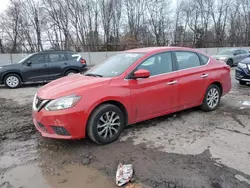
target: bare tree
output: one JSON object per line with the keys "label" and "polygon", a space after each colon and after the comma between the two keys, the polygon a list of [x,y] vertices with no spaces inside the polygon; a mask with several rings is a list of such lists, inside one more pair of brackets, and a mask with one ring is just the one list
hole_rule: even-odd
{"label": "bare tree", "polygon": [[22,2],[19,0],[10,0],[9,6],[5,13],[6,14],[1,15],[1,19],[2,21],[1,25],[3,28],[4,32],[5,32],[8,39],[11,43],[11,47],[10,52],[15,53],[19,52],[18,51],[19,39],[19,30],[21,18],[21,6]]}
{"label": "bare tree", "polygon": [[31,0],[28,0],[24,1],[26,9],[26,10],[24,13],[26,14],[26,18],[28,18],[31,23],[32,29],[33,27],[36,34],[36,51],[42,51],[43,49],[41,34],[42,34],[41,27],[42,29],[42,20],[44,19],[43,8],[40,3],[40,1]]}
{"label": "bare tree", "polygon": [[108,44],[112,41],[110,41],[111,37],[110,34],[112,33],[110,32],[111,26],[111,22],[113,18],[114,13],[113,10],[114,0],[101,0],[100,2],[100,6],[102,21],[104,32],[104,43]]}
{"label": "bare tree", "polygon": [[[68,12],[69,2],[66,0],[44,0],[45,6],[46,11],[50,18],[51,23],[51,27],[54,27],[54,34],[57,35],[59,35],[59,38],[61,45],[59,45],[61,49],[69,49],[69,43],[71,38],[69,28],[69,16]],[[57,31],[58,33],[59,34],[55,34]]]}
{"label": "bare tree", "polygon": [[217,47],[218,46],[222,46],[223,44],[221,43],[225,40],[226,36],[226,26],[227,24],[230,4],[232,3],[232,0],[222,0],[215,2],[218,3],[214,6],[212,5],[210,6],[212,19],[214,23],[215,37]]}
{"label": "bare tree", "polygon": [[128,30],[129,35],[133,36],[137,40],[139,33],[140,27],[145,21],[145,17],[146,1],[148,0],[125,0],[124,3],[125,8],[126,12],[128,26],[129,32]]}
{"label": "bare tree", "polygon": [[153,0],[147,2],[147,8],[149,16],[149,23],[155,36],[156,41],[157,45],[165,45],[166,43],[166,34],[165,32],[166,26],[169,22],[170,18],[165,16],[170,12],[171,1],[169,0]]}

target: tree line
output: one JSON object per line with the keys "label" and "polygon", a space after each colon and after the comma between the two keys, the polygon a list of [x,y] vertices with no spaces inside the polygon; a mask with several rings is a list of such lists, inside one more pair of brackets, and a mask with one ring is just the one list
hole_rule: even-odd
{"label": "tree line", "polygon": [[177,0],[177,2],[170,0],[9,0],[8,8],[0,14],[0,53],[7,53],[34,52],[50,49],[55,49],[79,51],[102,51],[123,50],[136,47],[155,46],[170,46],[168,45],[195,47],[199,48],[206,47],[237,46],[250,46],[250,0]]}

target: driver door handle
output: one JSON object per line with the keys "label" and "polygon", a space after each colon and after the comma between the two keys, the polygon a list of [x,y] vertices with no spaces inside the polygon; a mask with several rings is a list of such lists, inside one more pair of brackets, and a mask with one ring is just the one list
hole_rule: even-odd
{"label": "driver door handle", "polygon": [[207,78],[208,76],[208,74],[203,74],[202,73],[201,78]]}
{"label": "driver door handle", "polygon": [[176,79],[175,81],[171,81],[166,84],[168,85],[173,85],[177,84],[177,83]]}

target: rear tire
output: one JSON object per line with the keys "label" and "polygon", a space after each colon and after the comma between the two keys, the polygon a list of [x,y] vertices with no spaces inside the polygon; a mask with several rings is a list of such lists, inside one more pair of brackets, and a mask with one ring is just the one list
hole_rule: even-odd
{"label": "rear tire", "polygon": [[239,81],[239,84],[242,85],[246,85],[246,81]]}
{"label": "rear tire", "polygon": [[4,79],[4,82],[5,86],[11,89],[14,89],[20,87],[21,83],[21,79],[19,75],[12,73],[7,75],[6,75]]}
{"label": "rear tire", "polygon": [[122,111],[116,106],[111,104],[102,104],[93,111],[88,122],[87,129],[87,133],[91,140],[97,143],[98,144],[102,144],[102,145],[111,143],[117,140],[124,128],[125,122],[124,116]]}
{"label": "rear tire", "polygon": [[232,59],[230,59],[227,61],[227,65],[230,65],[228,66],[233,67],[234,63]]}
{"label": "rear tire", "polygon": [[206,94],[204,98],[203,103],[201,106],[201,109],[204,111],[208,111],[206,112],[213,111],[214,111],[218,106],[220,102],[221,95],[221,91],[219,87],[217,85],[213,84],[209,86],[206,92]]}
{"label": "rear tire", "polygon": [[68,76],[78,73],[76,70],[68,70],[67,72],[66,70],[65,76]]}

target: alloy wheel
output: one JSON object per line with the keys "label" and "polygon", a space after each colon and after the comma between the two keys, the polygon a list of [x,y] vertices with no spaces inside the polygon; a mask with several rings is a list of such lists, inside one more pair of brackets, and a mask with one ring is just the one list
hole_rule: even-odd
{"label": "alloy wheel", "polygon": [[97,126],[97,132],[100,137],[104,139],[109,139],[114,137],[119,131],[119,129],[121,125],[120,119],[119,115],[115,112],[113,111],[109,111],[102,115],[99,120]]}
{"label": "alloy wheel", "polygon": [[218,105],[220,97],[219,91],[215,88],[211,88],[208,93],[207,98],[207,104],[210,108],[214,108]]}
{"label": "alloy wheel", "polygon": [[15,76],[9,76],[6,80],[7,85],[12,88],[14,88],[18,86],[19,84],[19,79]]}

